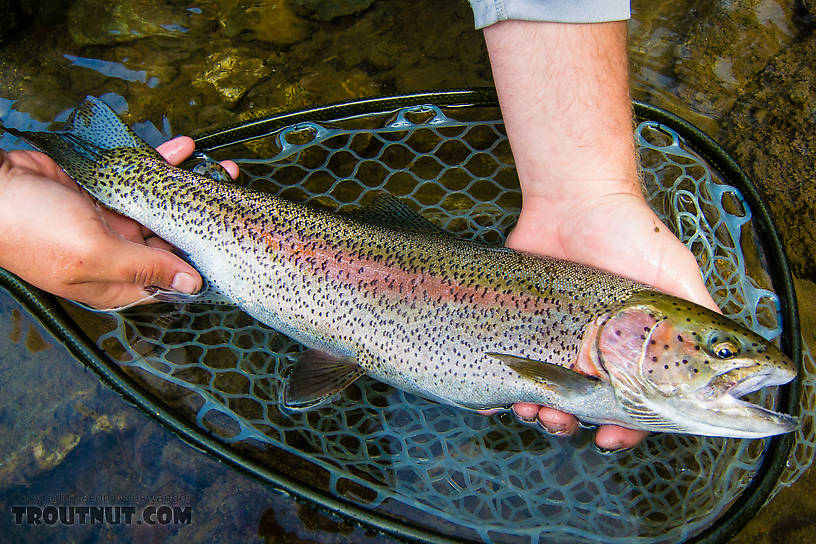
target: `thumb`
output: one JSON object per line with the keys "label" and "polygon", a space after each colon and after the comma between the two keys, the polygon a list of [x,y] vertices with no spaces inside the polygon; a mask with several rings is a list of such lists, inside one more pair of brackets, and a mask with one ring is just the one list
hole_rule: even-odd
{"label": "thumb", "polygon": [[197,292],[202,287],[202,279],[193,267],[169,251],[144,245],[120,238],[113,240],[107,251],[99,252],[102,261],[99,265],[100,280],[113,283],[130,284],[140,287],[154,287],[189,294]]}

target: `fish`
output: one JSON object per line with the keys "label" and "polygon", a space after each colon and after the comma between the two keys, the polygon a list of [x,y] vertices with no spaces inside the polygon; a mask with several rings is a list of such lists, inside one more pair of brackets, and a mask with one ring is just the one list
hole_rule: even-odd
{"label": "fish", "polygon": [[202,276],[207,288],[193,297],[156,291],[157,300],[228,303],[305,345],[287,378],[282,402],[288,410],[307,410],[331,401],[363,374],[427,399],[470,410],[505,409],[517,402],[541,404],[572,414],[587,424],[612,424],[648,431],[756,439],[789,432],[798,427],[796,418],[741,400],[749,392],[791,381],[797,376],[794,364],[777,346],[737,323],[706,308],[659,291],[649,285],[576,263],[461,239],[441,229],[397,199],[385,193],[358,211],[344,214],[258,192],[223,179],[173,167],[129,129],[105,103],[89,95],[72,113],[61,132],[23,132],[6,128],[52,158],[101,204],[142,224],[179,249]]}

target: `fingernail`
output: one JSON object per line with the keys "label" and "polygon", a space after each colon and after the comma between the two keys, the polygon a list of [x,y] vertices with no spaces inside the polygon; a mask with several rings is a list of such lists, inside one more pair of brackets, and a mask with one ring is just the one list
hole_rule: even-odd
{"label": "fingernail", "polygon": [[550,426],[546,425],[539,420],[538,423],[541,428],[546,432],[552,435],[557,436],[568,435],[567,431],[566,426]]}
{"label": "fingernail", "polygon": [[513,414],[520,420],[523,422],[528,423],[532,423],[536,421],[537,419],[537,414],[535,414],[531,416],[523,416],[519,414],[514,410],[513,409]]}
{"label": "fingernail", "polygon": [[628,450],[632,449],[632,447],[626,447],[608,448],[595,445],[600,453],[605,455],[609,455],[627,451]]}
{"label": "fingernail", "polygon": [[171,285],[171,289],[180,293],[191,294],[195,291],[197,282],[193,276],[187,273],[179,272],[174,277]]}

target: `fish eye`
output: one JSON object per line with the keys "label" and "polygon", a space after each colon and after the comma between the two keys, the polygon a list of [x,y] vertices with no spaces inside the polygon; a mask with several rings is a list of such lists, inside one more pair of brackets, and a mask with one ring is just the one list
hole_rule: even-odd
{"label": "fish eye", "polygon": [[718,358],[723,359],[728,359],[736,356],[739,354],[739,350],[737,346],[731,342],[724,341],[718,343],[713,346],[712,351]]}

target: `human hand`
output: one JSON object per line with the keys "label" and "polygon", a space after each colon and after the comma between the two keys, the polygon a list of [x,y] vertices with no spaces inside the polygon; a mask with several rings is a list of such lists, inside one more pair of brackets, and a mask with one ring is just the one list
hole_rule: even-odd
{"label": "human hand", "polygon": [[[609,194],[574,196],[575,200],[545,201],[526,197],[518,223],[507,240],[508,246],[518,250],[560,258],[592,266],[647,283],[667,293],[694,301],[711,309],[719,311],[703,282],[695,258],[689,251],[656,216],[639,192],[618,192]],[[521,420],[537,420],[553,434],[572,434],[577,430],[578,422],[573,416],[549,408],[527,403],[517,403],[512,409]],[[602,448],[613,450],[633,447],[649,433],[604,424],[596,433],[596,443]],[[578,369],[590,373],[595,369]]]}
{"label": "human hand", "polygon": [[[194,293],[201,288],[202,280],[194,268],[174,254],[171,246],[134,221],[99,206],[47,155],[34,151],[0,151],[0,231],[0,265],[33,285],[59,296],[99,308],[122,307],[144,299],[148,294],[145,288],[154,287],[185,293]],[[179,164],[193,152],[194,144],[189,137],[178,137],[163,144],[156,149],[173,165]],[[222,164],[234,178],[238,175],[237,164],[228,161]]]}
{"label": "human hand", "polygon": [[[716,306],[704,286],[694,258],[651,211],[640,191],[633,135],[631,101],[629,93],[625,21],[584,24],[505,21],[485,28],[484,32],[497,91],[522,190],[523,200],[520,218],[507,243],[517,249],[578,262],[635,279],[716,310]],[[570,434],[578,428],[575,417],[534,404],[515,403],[512,410],[523,420],[536,421],[555,434]],[[599,428],[595,440],[599,447],[612,450],[635,446],[647,433],[606,425]]]}

